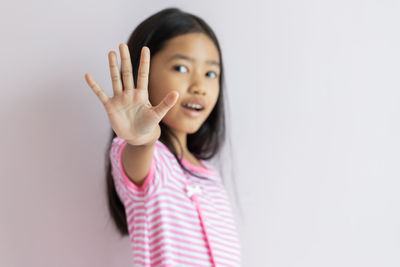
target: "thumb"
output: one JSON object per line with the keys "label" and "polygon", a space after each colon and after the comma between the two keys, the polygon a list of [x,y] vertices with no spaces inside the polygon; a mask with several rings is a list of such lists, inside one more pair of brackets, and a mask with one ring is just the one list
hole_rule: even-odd
{"label": "thumb", "polygon": [[179,97],[179,93],[176,91],[172,91],[156,106],[153,109],[157,114],[159,116],[160,120],[164,117],[171,107],[172,108],[175,104],[176,102]]}

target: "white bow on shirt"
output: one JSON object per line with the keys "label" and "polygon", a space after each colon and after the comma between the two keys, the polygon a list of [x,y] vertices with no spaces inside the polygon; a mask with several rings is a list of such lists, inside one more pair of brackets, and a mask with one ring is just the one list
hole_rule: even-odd
{"label": "white bow on shirt", "polygon": [[200,187],[198,186],[200,185],[190,186],[192,185],[187,185],[186,187],[187,191],[187,195],[190,197],[195,193],[201,194],[202,192]]}

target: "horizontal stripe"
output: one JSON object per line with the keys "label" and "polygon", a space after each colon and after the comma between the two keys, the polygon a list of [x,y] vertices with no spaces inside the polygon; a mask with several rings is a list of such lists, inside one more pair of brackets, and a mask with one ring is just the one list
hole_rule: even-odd
{"label": "horizontal stripe", "polygon": [[[204,176],[200,178],[187,174],[182,170],[174,156],[164,144],[157,140],[154,151],[150,172],[153,176],[151,181],[145,182],[143,187],[132,186],[132,182],[124,175],[121,162],[122,151],[127,142],[117,137],[113,141],[109,155],[112,166],[112,175],[117,193],[124,205],[133,259],[135,266],[213,266],[213,260],[217,266],[240,266],[240,245],[237,230],[228,196],[217,171],[207,161],[201,161],[206,168],[197,166],[191,163],[183,161],[184,166]],[[201,192],[194,196],[197,200],[190,198],[187,194],[187,184],[200,187]]]}

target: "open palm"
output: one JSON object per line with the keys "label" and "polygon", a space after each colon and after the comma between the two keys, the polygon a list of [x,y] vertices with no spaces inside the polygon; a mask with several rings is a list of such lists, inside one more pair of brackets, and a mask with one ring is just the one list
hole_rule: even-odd
{"label": "open palm", "polygon": [[148,47],[144,46],[141,51],[137,82],[137,88],[134,88],[131,60],[127,44],[120,44],[119,48],[121,57],[121,61],[123,81],[123,86],[121,81],[120,72],[118,66],[116,53],[113,50],[108,53],[109,64],[114,96],[110,99],[96,82],[89,74],[85,74],[86,81],[92,90],[98,97],[103,104],[108,116],[111,125],[117,136],[125,140],[132,145],[143,145],[151,143],[158,139],[161,133],[159,123],[168,111],[176,102],[179,96],[177,92],[172,92],[165,96],[163,100],[158,105],[153,107],[149,101],[148,92],[148,81],[150,65],[150,51]]}

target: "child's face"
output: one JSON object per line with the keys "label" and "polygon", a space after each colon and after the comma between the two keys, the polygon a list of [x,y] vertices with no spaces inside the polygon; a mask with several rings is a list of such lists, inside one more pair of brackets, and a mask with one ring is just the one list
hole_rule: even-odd
{"label": "child's face", "polygon": [[[158,105],[165,96],[170,92],[174,90],[179,93],[179,97],[176,103],[168,112],[162,120],[165,124],[177,132],[186,133],[192,133],[196,132],[207,118],[215,106],[219,93],[219,77],[220,73],[219,62],[219,54],[217,48],[209,37],[202,33],[189,33],[172,38],[166,43],[165,47],[161,50],[152,58],[150,63],[149,86],[149,99],[153,106]],[[204,104],[204,110],[197,112],[186,108],[182,105],[193,100],[202,100]],[[191,59],[181,58],[184,56]]]}

